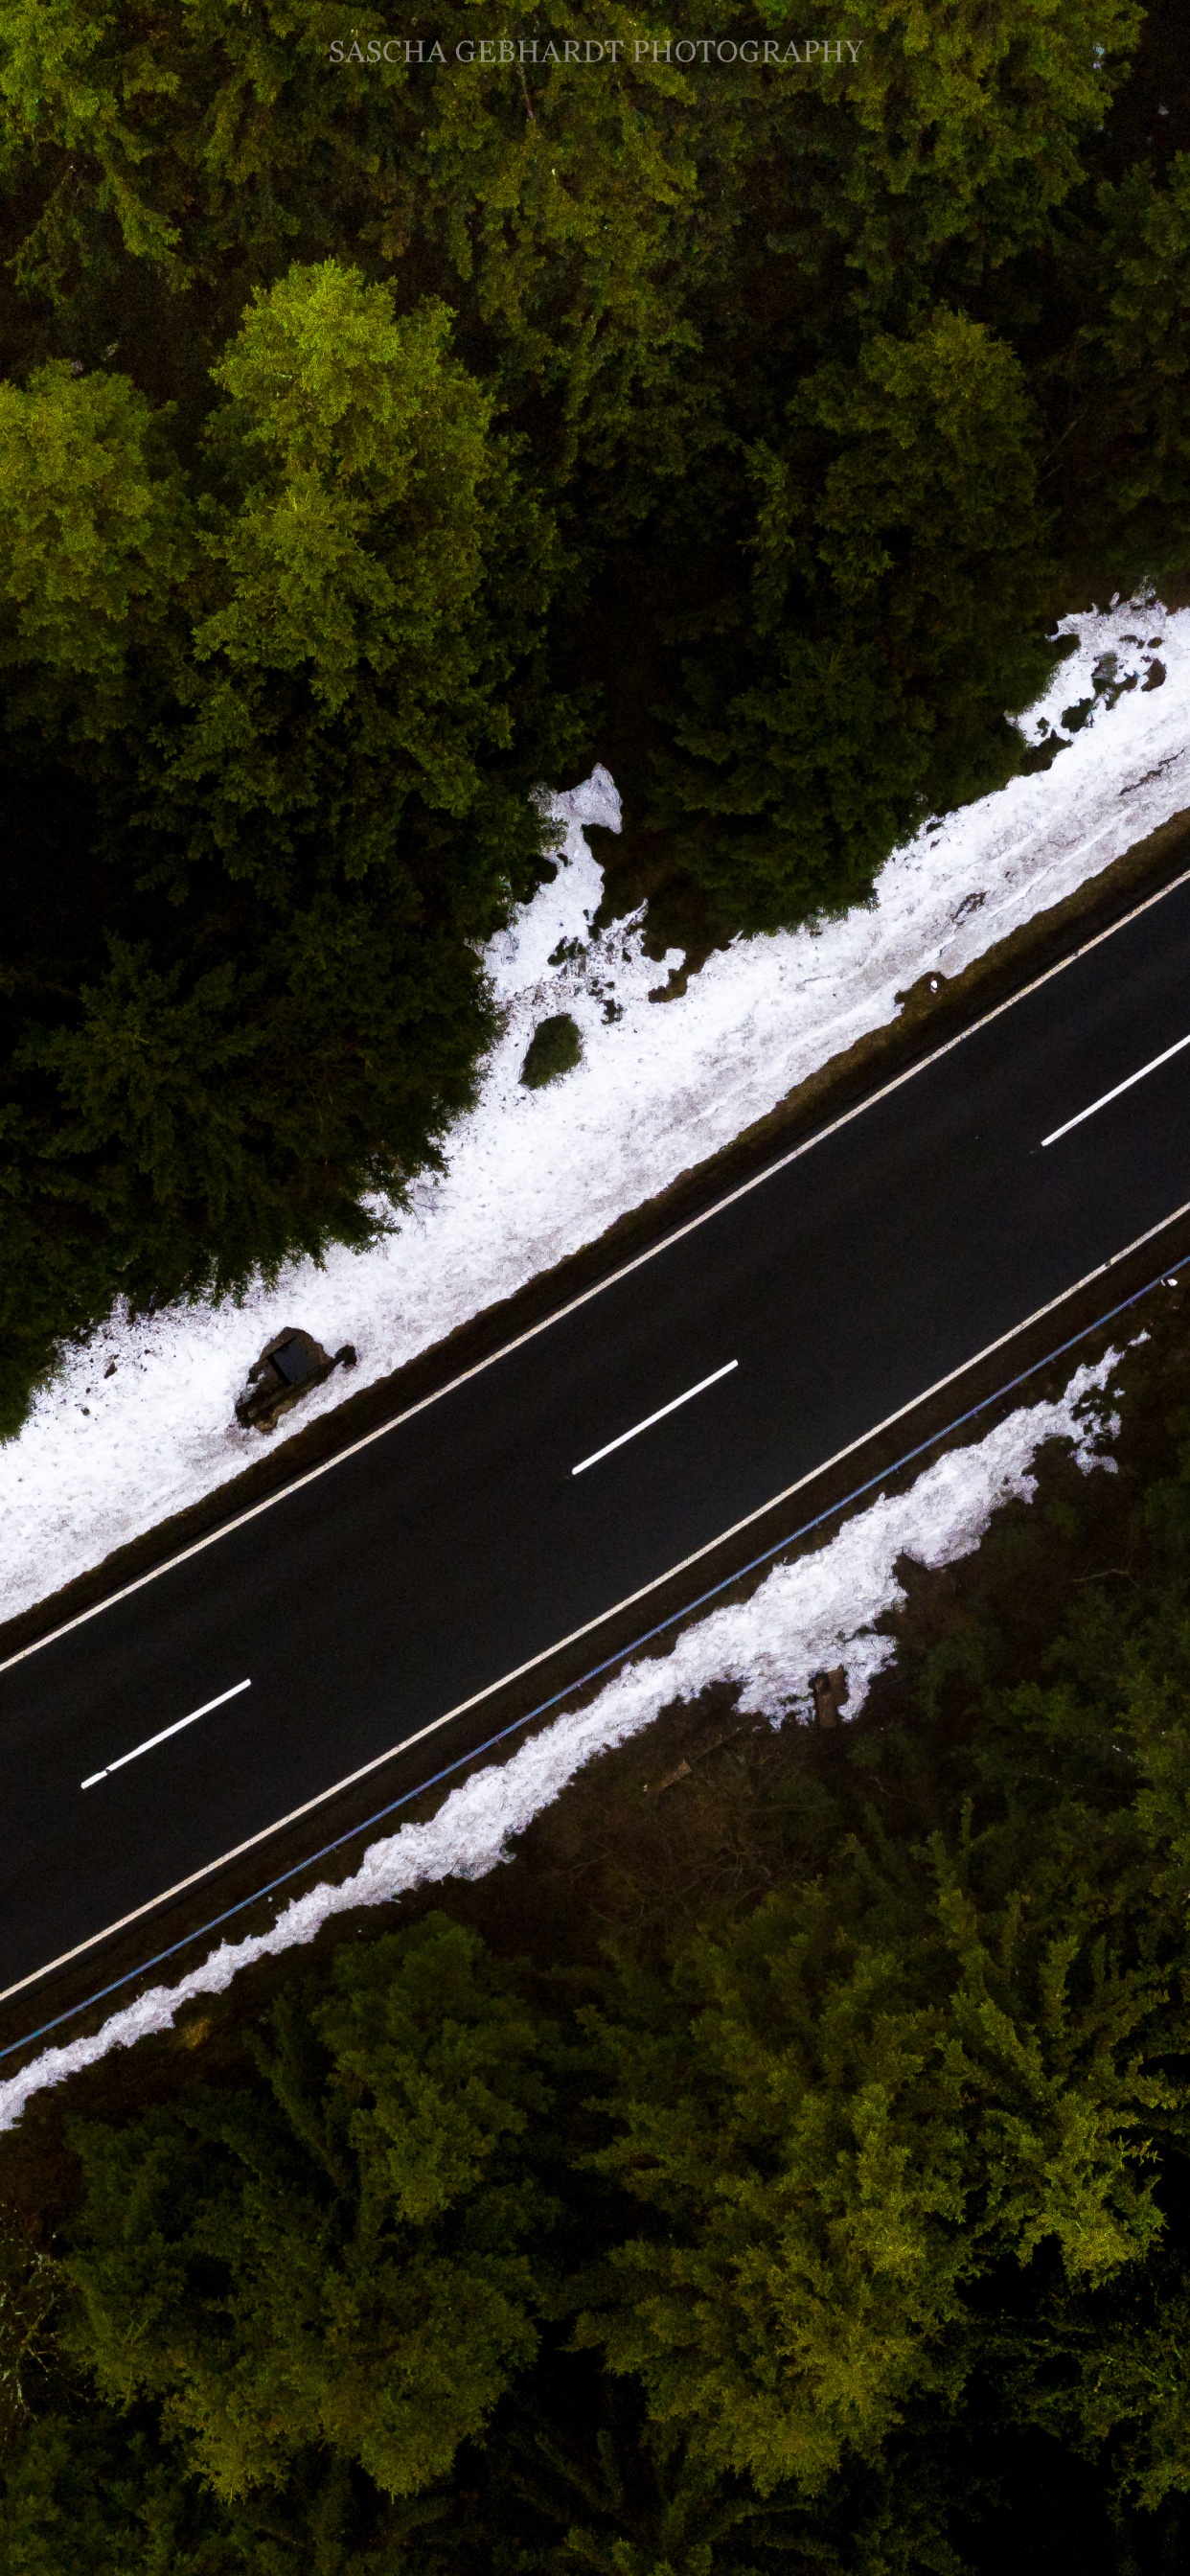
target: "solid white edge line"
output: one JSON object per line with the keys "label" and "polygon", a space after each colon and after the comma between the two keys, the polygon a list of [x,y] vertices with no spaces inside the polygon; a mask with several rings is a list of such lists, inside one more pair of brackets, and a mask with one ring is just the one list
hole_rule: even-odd
{"label": "solid white edge line", "polygon": [[0,1992],[0,2004],[120,1932],[318,1808],[458,1718],[676,1578],[797,1493],[1023,1333],[1190,1212],[1189,1200],[1111,1257],[885,1418],[680,1562],[456,1706],[298,1807],[71,1949]]}
{"label": "solid white edge line", "polygon": [[1064,1124],[1041,1140],[1043,1148],[1052,1145],[1147,1076],[1169,1061],[1190,1044],[1190,1033],[1078,1113]]}
{"label": "solid white edge line", "polygon": [[1165,888],[1145,899],[1133,912],[1094,937],[914,1065],[892,1079],[665,1237],[439,1388],[239,1514],[0,1663],[1,1674],[116,1605],[311,1484],[515,1352],[722,1213],[949,1054],[1190,881],[1189,868]]}
{"label": "solid white edge line", "polygon": [[110,1776],[119,1769],[193,1724],[210,1712],[239,1695],[252,1685],[249,1677],[180,1720],[175,1722],[114,1760],[95,1774],[82,1781],[81,1789],[85,1790]]}
{"label": "solid white edge line", "polygon": [[738,1361],[734,1359],[639,1422],[572,1468],[572,1476],[576,1476],[602,1460],[722,1379],[738,1367]]}

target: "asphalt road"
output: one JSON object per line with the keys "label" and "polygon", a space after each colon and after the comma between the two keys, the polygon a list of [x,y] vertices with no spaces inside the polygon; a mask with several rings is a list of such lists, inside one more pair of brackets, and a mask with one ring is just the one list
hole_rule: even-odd
{"label": "asphalt road", "polygon": [[[1190,1034],[1190,887],[1180,887],[578,1307],[265,1511],[0,1673],[0,1807],[5,1821],[0,1916],[0,1990],[55,1960],[624,1600],[766,1504],[1190,1201],[1190,1044],[1047,1146],[1041,1140]],[[575,1475],[575,1468],[708,1377],[715,1382]],[[120,1758],[213,1700],[222,1703],[128,1762]]]}

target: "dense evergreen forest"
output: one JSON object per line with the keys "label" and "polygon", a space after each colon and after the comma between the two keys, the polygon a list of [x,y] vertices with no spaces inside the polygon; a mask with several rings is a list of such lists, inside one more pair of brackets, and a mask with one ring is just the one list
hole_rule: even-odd
{"label": "dense evergreen forest", "polygon": [[[896,1661],[853,1724],[831,1732],[739,1722],[729,1689],[611,1757],[532,1829],[510,1869],[408,1900],[395,1933],[359,1916],[185,2017],[176,2035],[109,2058],[65,2095],[42,2094],[0,2146],[0,2561],[10,2576],[555,2576],[810,2576],[1176,2576],[1190,2547],[1190,1619],[1190,1290],[1157,1291],[1106,1404],[1113,1471],[1080,1472],[1061,1443],[1042,1454],[1037,1500],[1001,1511],[976,1555],[938,1576],[907,1566]],[[644,1794],[697,1732],[718,1747],[668,1794]]]}
{"label": "dense evergreen forest", "polygon": [[692,66],[664,58],[682,28],[555,0],[515,26],[516,65],[492,61],[509,26],[484,0],[451,0],[429,28],[287,0],[0,0],[0,654],[4,896],[0,983],[0,1432],[13,1430],[57,1343],[111,1306],[236,1287],[293,1251],[370,1239],[469,1098],[495,1023],[478,950],[551,865],[532,791],[607,760],[626,795],[636,870],[658,916],[705,942],[817,916],[862,899],[899,835],[1007,774],[1021,749],[1008,723],[1052,666],[1054,617],[1076,602],[1182,569],[1189,546],[1190,37],[1176,0],[843,0],[812,60],[789,0],[711,0]]}

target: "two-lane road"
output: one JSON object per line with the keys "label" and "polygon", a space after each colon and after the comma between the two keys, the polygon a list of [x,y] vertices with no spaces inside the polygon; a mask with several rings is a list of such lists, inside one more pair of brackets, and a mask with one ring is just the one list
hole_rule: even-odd
{"label": "two-lane road", "polygon": [[1182,885],[519,1344],[97,1613],[0,1669],[0,1761],[5,1829],[0,1905],[0,1988],[9,1988],[373,1761],[695,1555],[1190,1202],[1190,1004],[1190,885]]}

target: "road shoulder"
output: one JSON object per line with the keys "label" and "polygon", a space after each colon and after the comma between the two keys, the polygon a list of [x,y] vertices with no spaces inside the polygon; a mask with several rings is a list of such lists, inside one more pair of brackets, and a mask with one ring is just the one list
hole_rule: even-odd
{"label": "road shoulder", "polygon": [[1037,913],[952,979],[925,974],[901,996],[899,1017],[829,1060],[717,1154],[683,1172],[669,1187],[625,1215],[597,1239],[470,1320],[396,1371],[347,1399],[238,1476],[114,1551],[91,1569],[0,1626],[1,1663],[269,1500],[444,1389],[653,1249],[827,1125],[919,1065],[1042,975],[1127,919],[1140,904],[1167,891],[1190,869],[1190,811],[1173,817],[1049,911]]}

